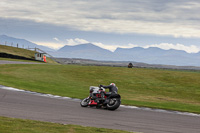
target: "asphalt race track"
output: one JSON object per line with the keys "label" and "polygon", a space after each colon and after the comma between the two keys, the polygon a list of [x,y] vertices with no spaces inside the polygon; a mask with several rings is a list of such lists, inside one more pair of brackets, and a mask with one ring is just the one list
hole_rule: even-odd
{"label": "asphalt race track", "polygon": [[10,61],[4,60],[0,60],[0,64],[43,64],[41,63],[34,62],[30,62],[16,61]]}
{"label": "asphalt race track", "polygon": [[151,133],[200,133],[200,116],[184,115],[177,114],[173,113],[159,112],[145,110],[139,109],[134,109],[122,107],[115,111],[111,111],[103,109],[90,108],[88,107],[84,108],[80,106],[80,101],[71,99],[60,99],[55,97],[41,96],[29,93],[10,90],[0,89],[0,116],[12,117],[17,118],[36,120],[51,122],[66,124],[73,124],[87,126],[104,128],[108,128],[125,130],[138,132]]}

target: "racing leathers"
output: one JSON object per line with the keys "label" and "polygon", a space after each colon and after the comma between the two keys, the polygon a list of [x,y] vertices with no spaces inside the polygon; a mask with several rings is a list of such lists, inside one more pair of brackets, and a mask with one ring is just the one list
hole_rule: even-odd
{"label": "racing leathers", "polygon": [[[100,85],[100,87],[102,87],[106,89],[109,89],[109,92],[110,94],[107,98],[104,103],[105,104],[109,102],[110,97],[118,93],[118,88],[116,86],[112,85],[104,86],[105,85]],[[105,94],[104,93],[102,90],[103,93],[101,93],[101,96],[103,100]]]}

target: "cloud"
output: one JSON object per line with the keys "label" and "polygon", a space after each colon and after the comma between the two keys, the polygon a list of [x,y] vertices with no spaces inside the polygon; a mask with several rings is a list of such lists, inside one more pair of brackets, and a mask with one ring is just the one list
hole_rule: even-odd
{"label": "cloud", "polygon": [[182,0],[184,1],[176,0],[170,1],[150,0],[152,1],[144,0],[137,0],[133,1],[129,0],[104,0],[100,1],[84,0],[50,0],[34,0],[36,1],[28,0],[10,0],[9,2],[6,0],[0,0],[0,17],[35,21],[39,23],[45,23],[69,27],[77,30],[88,31],[94,31],[111,33],[126,34],[132,33],[143,34],[151,34],[167,36],[182,37],[195,37],[200,38],[200,27],[199,23],[200,17],[199,13],[200,11],[200,2],[195,0]]}
{"label": "cloud", "polygon": [[59,39],[55,37],[56,38],[52,38],[56,41],[59,42],[60,40]]}
{"label": "cloud", "polygon": [[65,45],[60,43],[44,42],[33,42],[36,44],[44,46],[57,50]]}
{"label": "cloud", "polygon": [[83,44],[89,43],[89,41],[82,39],[76,38],[74,39],[66,39],[67,43],[67,45],[74,46],[72,45]]}
{"label": "cloud", "polygon": [[160,44],[156,44],[143,46],[145,47],[143,48],[156,47],[167,50],[171,49],[180,50],[186,51],[188,53],[198,53],[200,50],[200,48],[194,45],[186,46],[182,44],[172,44],[166,43],[162,43]]}

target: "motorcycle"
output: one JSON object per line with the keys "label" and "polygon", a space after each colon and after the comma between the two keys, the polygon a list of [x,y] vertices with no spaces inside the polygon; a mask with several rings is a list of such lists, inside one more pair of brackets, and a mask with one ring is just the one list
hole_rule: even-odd
{"label": "motorcycle", "polygon": [[88,106],[92,107],[96,106],[96,108],[102,108],[110,110],[115,110],[120,106],[121,102],[121,96],[118,94],[112,94],[111,92],[107,92],[106,93],[105,88],[101,87],[90,86],[89,91],[90,89],[90,93],[89,97],[86,98],[81,101],[80,104],[83,107],[88,107]]}

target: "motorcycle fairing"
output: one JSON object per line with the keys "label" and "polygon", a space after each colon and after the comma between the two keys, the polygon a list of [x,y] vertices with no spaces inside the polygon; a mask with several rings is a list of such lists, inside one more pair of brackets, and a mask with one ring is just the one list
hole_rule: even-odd
{"label": "motorcycle fairing", "polygon": [[91,105],[89,106],[94,105],[98,105],[96,104],[98,103],[93,100],[91,100],[88,105]]}

